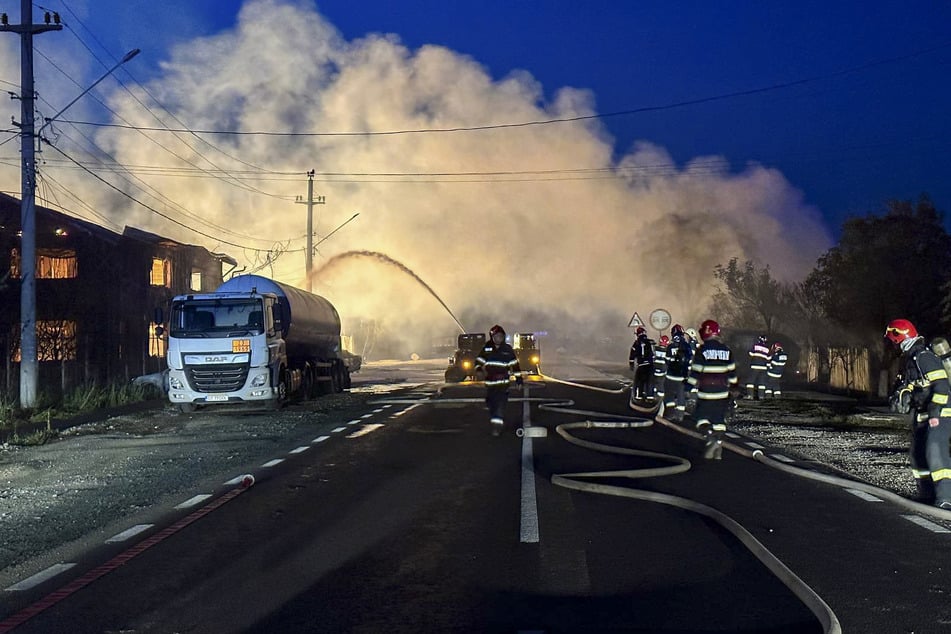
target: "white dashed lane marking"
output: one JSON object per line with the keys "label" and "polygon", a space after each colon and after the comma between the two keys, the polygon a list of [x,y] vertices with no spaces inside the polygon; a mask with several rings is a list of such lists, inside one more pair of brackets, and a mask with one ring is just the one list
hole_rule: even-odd
{"label": "white dashed lane marking", "polygon": [[27,590],[77,565],[73,563],[61,563],[55,564],[44,570],[28,578],[6,588],[6,591],[11,592]]}
{"label": "white dashed lane marking", "polygon": [[302,453],[310,449],[310,447],[308,446],[300,446],[290,451],[289,454],[293,455]]}
{"label": "white dashed lane marking", "polygon": [[198,504],[211,497],[211,494],[199,494],[179,504],[174,507],[176,509],[182,509],[189,508]]}
{"label": "white dashed lane marking", "polygon": [[331,436],[324,435],[318,437],[311,441],[312,444],[320,443],[325,441],[329,439],[330,437]]}
{"label": "white dashed lane marking", "polygon": [[854,495],[859,498],[869,502],[883,502],[883,500],[873,495],[860,490],[852,489],[847,489],[848,492]]}
{"label": "white dashed lane marking", "polygon": [[925,528],[935,533],[951,533],[951,529],[949,529],[916,515],[903,515],[901,516],[909,521]]}
{"label": "white dashed lane marking", "polygon": [[277,458],[279,459],[274,459],[264,463],[260,466],[263,468],[269,468],[277,465],[285,461],[284,460],[283,458]]}
{"label": "white dashed lane marking", "polygon": [[138,524],[107,539],[104,543],[115,543],[125,541],[134,536],[151,528],[154,524]]}

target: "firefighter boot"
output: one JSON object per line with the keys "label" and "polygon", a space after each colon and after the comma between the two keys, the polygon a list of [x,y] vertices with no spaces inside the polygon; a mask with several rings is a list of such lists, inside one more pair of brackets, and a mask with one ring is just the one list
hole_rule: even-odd
{"label": "firefighter boot", "polygon": [[722,455],[722,440],[717,432],[708,434],[704,452],[704,458],[707,459],[720,460]]}
{"label": "firefighter boot", "polygon": [[916,486],[917,492],[916,501],[920,502],[924,504],[933,505],[936,499],[936,494],[933,480],[929,477],[924,477],[916,479]]}
{"label": "firefighter boot", "polygon": [[502,418],[492,417],[490,423],[491,423],[492,433],[493,436],[499,436],[503,430],[504,422]]}

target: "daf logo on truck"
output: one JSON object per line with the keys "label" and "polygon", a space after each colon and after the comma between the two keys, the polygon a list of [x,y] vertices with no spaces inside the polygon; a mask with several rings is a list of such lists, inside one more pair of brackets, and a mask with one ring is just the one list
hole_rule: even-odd
{"label": "daf logo on truck", "polygon": [[[342,348],[340,318],[334,306],[324,298],[258,275],[240,275],[226,281],[213,293],[180,295],[172,298],[168,318],[168,398],[187,413],[213,402],[241,403],[275,409],[295,394],[307,398],[348,389],[351,383],[350,374],[360,369],[362,358]],[[163,323],[161,309],[155,311],[156,323]],[[221,354],[229,349],[234,354]]]}

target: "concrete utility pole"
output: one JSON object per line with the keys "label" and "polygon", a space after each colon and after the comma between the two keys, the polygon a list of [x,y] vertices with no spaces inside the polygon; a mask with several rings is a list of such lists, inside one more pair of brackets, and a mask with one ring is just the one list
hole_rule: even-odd
{"label": "concrete utility pole", "polygon": [[296,203],[307,204],[307,224],[306,247],[305,260],[306,290],[312,292],[312,282],[311,277],[313,269],[314,241],[315,236],[313,226],[313,204],[325,204],[325,197],[321,195],[315,200],[313,194],[313,181],[315,174],[315,170],[308,171],[308,191],[306,201],[302,201],[298,195]]}
{"label": "concrete utility pole", "polygon": [[35,294],[36,290],[35,269],[36,235],[35,204],[35,180],[36,174],[35,155],[34,112],[33,34],[62,29],[59,14],[52,14],[55,23],[51,23],[51,13],[45,12],[45,24],[33,24],[32,0],[21,0],[21,25],[9,25],[7,15],[0,15],[0,31],[19,32],[21,39],[21,281],[20,395],[20,407],[31,408],[36,404],[38,377]]}

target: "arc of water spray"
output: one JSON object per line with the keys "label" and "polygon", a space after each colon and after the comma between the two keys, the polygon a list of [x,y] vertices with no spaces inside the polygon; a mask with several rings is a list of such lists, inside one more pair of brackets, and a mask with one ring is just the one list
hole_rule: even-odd
{"label": "arc of water spray", "polygon": [[404,264],[383,253],[365,250],[345,252],[332,257],[311,275],[312,280],[316,278],[322,273],[328,270],[343,260],[351,258],[367,258],[376,260],[389,265],[394,266],[414,279],[439,302],[463,333],[467,331],[445,303],[428,284]]}

